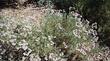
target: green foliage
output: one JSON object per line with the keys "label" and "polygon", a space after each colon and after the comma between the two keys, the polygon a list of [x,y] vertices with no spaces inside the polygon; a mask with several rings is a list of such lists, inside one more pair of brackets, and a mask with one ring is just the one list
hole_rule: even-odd
{"label": "green foliage", "polygon": [[[64,19],[63,21],[63,16],[59,16],[54,14],[49,14],[51,15],[47,15],[45,19],[44,17],[44,21],[43,25],[44,23],[43,30],[43,34],[44,32],[46,36],[51,35],[49,36],[53,36],[53,37],[51,41],[53,41],[55,43],[54,46],[54,48],[55,46],[57,50],[58,49],[59,52],[63,52],[66,56],[66,53],[68,55],[72,53],[74,51],[77,44],[80,43],[87,41],[88,40],[83,40],[82,38],[78,38],[73,34],[73,30],[77,29],[76,22],[78,20],[74,19],[75,18],[70,15],[68,17],[66,21]],[[79,32],[82,32],[79,36],[87,36],[83,33],[85,30],[83,31],[79,30]],[[66,50],[59,51],[61,49],[65,49]],[[68,46],[66,46],[62,43],[64,43]]]}

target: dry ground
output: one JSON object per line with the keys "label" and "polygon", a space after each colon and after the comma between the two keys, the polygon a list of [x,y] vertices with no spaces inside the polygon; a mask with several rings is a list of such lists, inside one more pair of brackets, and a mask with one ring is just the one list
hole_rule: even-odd
{"label": "dry ground", "polygon": [[0,16],[10,17],[15,18],[21,18],[19,19],[25,18],[27,20],[31,20],[35,22],[36,22],[37,25],[40,26],[41,21],[45,14],[45,10],[44,7],[39,7],[41,8],[35,7],[37,8],[29,7],[25,7],[27,8],[14,9],[9,8],[3,9],[0,11]]}

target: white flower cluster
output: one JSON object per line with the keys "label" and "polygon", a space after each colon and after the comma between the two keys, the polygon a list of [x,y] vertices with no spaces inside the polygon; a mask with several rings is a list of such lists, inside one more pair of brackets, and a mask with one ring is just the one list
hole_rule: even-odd
{"label": "white flower cluster", "polygon": [[106,49],[105,50],[105,51],[102,50],[99,52],[89,55],[88,56],[87,60],[90,61],[101,61],[101,60],[105,61],[109,61],[110,59],[110,55],[109,57],[110,52],[108,48]]}
{"label": "white flower cluster", "polygon": [[19,47],[17,48],[21,48],[26,51],[28,50],[28,52],[26,52],[22,53],[26,56],[29,56],[32,51],[28,46],[28,43],[24,40],[20,40],[22,41],[18,43]]}
{"label": "white flower cluster", "polygon": [[41,61],[41,59],[38,55],[34,54],[31,54],[30,57],[30,61]]}
{"label": "white flower cluster", "polygon": [[[46,60],[53,61],[67,61],[67,59],[65,58],[60,57],[58,54],[53,53],[49,53],[49,55],[46,55],[44,59]],[[41,59],[38,55],[34,54],[31,54],[30,57],[30,61],[41,61]]]}
{"label": "white flower cluster", "polygon": [[62,58],[59,56],[57,55],[59,54],[51,53],[49,55],[49,60],[54,61],[67,61],[67,59],[66,58]]}
{"label": "white flower cluster", "polygon": [[[96,30],[94,29],[97,29],[97,23],[93,23],[92,25],[88,25],[90,24],[88,20],[81,19],[82,17],[80,14],[76,13],[75,12],[73,16],[75,17],[76,23],[76,29],[73,30],[73,32],[74,36],[82,40],[81,43],[76,44],[76,50],[80,52],[84,55],[88,56],[92,54],[90,53],[94,48],[95,50],[96,46],[98,46],[95,42],[99,41],[98,40],[98,36],[96,35],[98,35]],[[88,57],[86,58],[90,59],[87,61],[91,61],[89,60],[93,61],[94,61],[94,60]],[[86,41],[83,41],[84,40]]]}
{"label": "white flower cluster", "polygon": [[94,29],[97,29],[97,23],[96,22],[91,25],[90,27],[89,22],[88,20],[80,19],[83,17],[81,15],[77,13],[73,13],[74,18],[75,16],[76,23],[76,27],[77,27],[74,31],[73,29],[73,33],[76,37],[81,38],[85,40],[88,40],[88,37],[91,41],[96,42],[97,42],[98,38],[98,36],[96,35],[98,35],[96,30]]}
{"label": "white flower cluster", "polygon": [[49,12],[47,14],[51,15],[55,15],[61,17],[63,16],[61,12],[60,14],[61,10],[56,10],[49,8],[45,11]]}
{"label": "white flower cluster", "polygon": [[[53,43],[52,38],[54,38],[53,36],[49,35],[50,36],[45,36],[43,32],[41,30],[41,28],[40,28],[38,23],[34,23],[36,22],[34,21],[38,22],[39,19],[38,19],[36,15],[33,14],[36,12],[32,13],[31,12],[29,13],[25,12],[26,10],[25,10],[22,14],[22,12],[18,12],[14,13],[9,10],[10,12],[11,13],[12,13],[11,15],[7,14],[10,13],[8,11],[4,11],[2,15],[4,16],[2,17],[4,18],[0,19],[0,40],[4,40],[2,41],[9,43],[13,46],[15,47],[16,51],[20,53],[19,55],[18,53],[18,57],[20,55],[24,55],[19,57],[22,57],[22,61],[26,61],[24,60],[28,57],[26,56],[29,56],[31,61],[41,61],[41,59],[35,55],[31,54],[37,51],[37,54],[39,54],[39,52],[43,54],[49,53],[51,51],[53,44],[54,46],[54,41]],[[3,53],[6,51],[4,50],[1,52]],[[27,11],[31,11],[29,10],[27,10]],[[36,11],[37,10],[32,10],[35,11]],[[23,14],[25,13],[26,15]],[[34,56],[35,56],[35,60],[34,57]],[[41,17],[40,15],[39,17]],[[20,15],[21,14],[23,15]],[[12,50],[13,52],[13,49]]]}
{"label": "white flower cluster", "polygon": [[88,55],[91,51],[93,49],[96,47],[95,43],[91,42],[85,42],[77,44],[76,49],[76,50],[80,51],[83,55]]}
{"label": "white flower cluster", "polygon": [[[20,51],[25,51],[23,53],[23,57],[24,56],[29,56],[30,55],[32,51],[29,47],[29,44],[26,42],[30,39],[25,39],[32,35],[33,31],[32,33],[32,27],[34,26],[34,22],[33,24],[32,22],[27,20],[28,21],[26,21],[22,19],[24,21],[18,21],[21,19],[19,19],[15,21],[15,18],[11,17],[13,18],[9,17],[2,17],[4,18],[0,19],[0,41],[5,42],[10,44],[10,42],[12,46],[16,46],[14,47],[12,47],[16,49],[16,51],[19,51],[20,49],[24,49]],[[2,53],[2,55],[6,53],[7,52],[8,52],[8,47],[3,49],[7,49],[5,50],[1,50],[2,52],[1,51],[0,56]],[[13,51],[8,54],[14,53],[12,52],[14,52],[13,49],[12,50]],[[12,48],[11,47],[9,47],[10,49]],[[4,45],[2,44],[0,44],[0,45]],[[6,46],[8,46],[7,44]],[[21,53],[22,54],[21,52],[18,53]]]}

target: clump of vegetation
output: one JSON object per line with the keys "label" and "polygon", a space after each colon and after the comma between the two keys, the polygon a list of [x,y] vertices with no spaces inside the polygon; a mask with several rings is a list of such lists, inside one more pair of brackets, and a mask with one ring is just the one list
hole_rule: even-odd
{"label": "clump of vegetation", "polygon": [[[72,58],[74,58],[74,56],[71,56],[71,55],[76,53],[77,56],[77,54],[76,51],[79,52],[78,55],[80,55],[81,56],[80,59],[81,57],[86,57],[82,55],[88,54],[88,53],[86,53],[88,51],[90,52],[90,51],[92,51],[92,49],[95,49],[95,47],[91,47],[96,45],[91,44],[94,43],[94,41],[97,41],[98,40],[96,36],[97,33],[93,33],[96,32],[96,31],[89,27],[89,21],[86,20],[86,21],[84,20],[84,22],[81,22],[81,18],[79,18],[79,16],[81,16],[81,15],[79,15],[80,14],[74,13],[75,15],[70,15],[67,17],[67,19],[64,20],[64,18],[63,16],[62,13],[59,13],[59,15],[55,15],[55,14],[50,14],[46,16],[46,18],[45,17],[43,22],[44,22],[44,25],[43,25],[43,33],[45,33],[45,35],[47,35],[48,36],[49,35],[53,36],[52,40],[51,41],[54,42],[54,46],[56,48],[58,54],[63,53],[63,57],[68,57],[68,60],[72,60]],[[81,43],[84,43],[86,46],[91,46],[86,49],[86,48],[80,47],[80,45],[82,45]],[[91,35],[90,34],[94,34],[94,37]],[[88,50],[86,52],[84,52],[85,50]],[[71,56],[71,59],[69,59],[69,57]],[[90,43],[88,45],[85,44]],[[81,59],[81,60],[85,60],[85,59]],[[81,48],[83,51],[81,51]],[[85,49],[84,51],[83,49]],[[78,18],[77,15],[78,15]],[[65,20],[67,20],[65,21]],[[78,57],[77,58],[78,58]]]}
{"label": "clump of vegetation", "polygon": [[[43,18],[41,25],[40,26],[42,27],[39,27],[34,23],[32,19],[28,18],[23,18],[23,16],[19,18],[15,18],[11,16],[1,16],[0,19],[0,43],[1,47],[0,55],[2,60],[14,61],[18,60],[19,61],[24,59],[24,56],[26,60],[31,60],[32,54],[38,55],[39,60],[44,61],[48,60],[52,61],[56,60],[57,61],[61,60],[72,61],[83,61],[87,60],[96,61],[101,61],[105,60],[106,61],[110,59],[107,57],[109,53],[109,49],[107,48],[103,49],[103,47],[99,48],[100,47],[99,44],[105,46],[105,45],[109,47],[110,46],[109,41],[109,31],[110,33],[109,24],[110,22],[109,15],[110,17],[109,12],[110,11],[108,7],[110,7],[109,2],[109,0],[103,1],[105,0],[83,0],[85,1],[79,0],[22,0],[14,1],[12,0],[6,1],[3,3],[4,1],[1,0],[2,6],[4,3],[7,7],[8,6],[11,4],[12,7],[16,7],[13,5],[18,5],[16,4],[14,3],[19,3],[17,4],[23,6],[26,6],[31,3],[34,4],[34,3],[40,6],[48,6],[50,10],[47,9],[48,13],[46,11],[47,15]],[[49,7],[52,5],[54,6],[51,6],[58,10],[54,10]],[[8,4],[8,5],[5,4],[9,3]],[[73,8],[74,12],[72,10]],[[53,12],[50,11],[53,10]],[[62,13],[60,11],[61,9]],[[106,57],[106,59],[103,58]]]}

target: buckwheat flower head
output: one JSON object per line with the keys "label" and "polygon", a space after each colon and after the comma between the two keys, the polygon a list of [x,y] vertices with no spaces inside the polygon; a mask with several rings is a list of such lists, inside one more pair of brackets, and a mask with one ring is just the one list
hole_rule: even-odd
{"label": "buckwheat flower head", "polygon": [[74,15],[76,20],[77,18],[80,14],[76,13],[73,13],[73,17]]}
{"label": "buckwheat flower head", "polygon": [[30,48],[27,48],[28,52],[26,52],[22,53],[26,56],[29,56],[32,51]]}
{"label": "buckwheat flower head", "polygon": [[59,60],[61,61],[66,61],[68,60],[63,58],[61,59]]}
{"label": "buckwheat flower head", "polygon": [[41,61],[40,57],[38,55],[34,54],[30,54],[30,61]]}
{"label": "buckwheat flower head", "polygon": [[58,23],[56,27],[59,27],[57,28],[63,31],[64,29],[60,23]]}
{"label": "buckwheat flower head", "polygon": [[59,55],[52,53],[49,54],[49,59],[51,59],[53,61],[57,61],[61,58],[57,56]]}
{"label": "buckwheat flower head", "polygon": [[26,25],[25,27],[30,30],[33,28],[29,25]]}
{"label": "buckwheat flower head", "polygon": [[22,45],[22,47],[25,51],[26,50],[28,49],[28,46],[24,45]]}
{"label": "buckwheat flower head", "polygon": [[64,42],[63,41],[63,45],[66,47],[64,48],[68,48],[67,44]]}
{"label": "buckwheat flower head", "polygon": [[83,26],[81,22],[76,22],[76,26],[78,27],[82,27]]}
{"label": "buckwheat flower head", "polygon": [[86,36],[82,36],[84,37],[81,39],[87,40]]}
{"label": "buckwheat flower head", "polygon": [[19,46],[25,50],[28,49],[28,44],[25,40],[21,40],[23,41],[19,42]]}
{"label": "buckwheat flower head", "polygon": [[16,39],[12,39],[10,40],[9,40],[12,44],[13,45],[15,46],[17,44]]}
{"label": "buckwheat flower head", "polygon": [[48,36],[48,40],[51,41],[53,37],[54,36]]}
{"label": "buckwheat flower head", "polygon": [[75,36],[79,38],[81,38],[80,34],[80,30],[77,29],[73,30],[74,37]]}
{"label": "buckwheat flower head", "polygon": [[51,59],[55,57],[54,53],[50,53],[49,56],[50,60]]}
{"label": "buckwheat flower head", "polygon": [[81,22],[81,18],[77,18],[76,20],[77,22]]}
{"label": "buckwheat flower head", "polygon": [[97,23],[96,22],[92,24],[92,28],[95,29],[99,28],[97,27]]}
{"label": "buckwheat flower head", "polygon": [[56,44],[52,41],[50,41],[51,45],[52,45]]}
{"label": "buckwheat flower head", "polygon": [[82,44],[78,43],[76,46],[76,50],[80,52],[84,55],[88,54],[86,52],[82,47]]}
{"label": "buckwheat flower head", "polygon": [[40,38],[39,36],[38,38],[34,41],[39,42]]}
{"label": "buckwheat flower head", "polygon": [[0,54],[4,54],[6,51],[6,49],[3,49]]}
{"label": "buckwheat flower head", "polygon": [[98,35],[96,30],[92,29],[89,29],[87,34],[89,35],[90,34],[93,36],[97,36]]}
{"label": "buckwheat flower head", "polygon": [[76,49],[76,50],[81,52],[83,55],[87,55],[87,54],[84,49],[80,48],[82,49]]}
{"label": "buckwheat flower head", "polygon": [[97,42],[99,38],[100,37],[95,36],[93,38],[92,36],[92,41]]}
{"label": "buckwheat flower head", "polygon": [[46,46],[46,47],[50,47],[52,45],[48,43]]}
{"label": "buckwheat flower head", "polygon": [[42,39],[47,39],[47,37],[43,36],[42,35]]}

